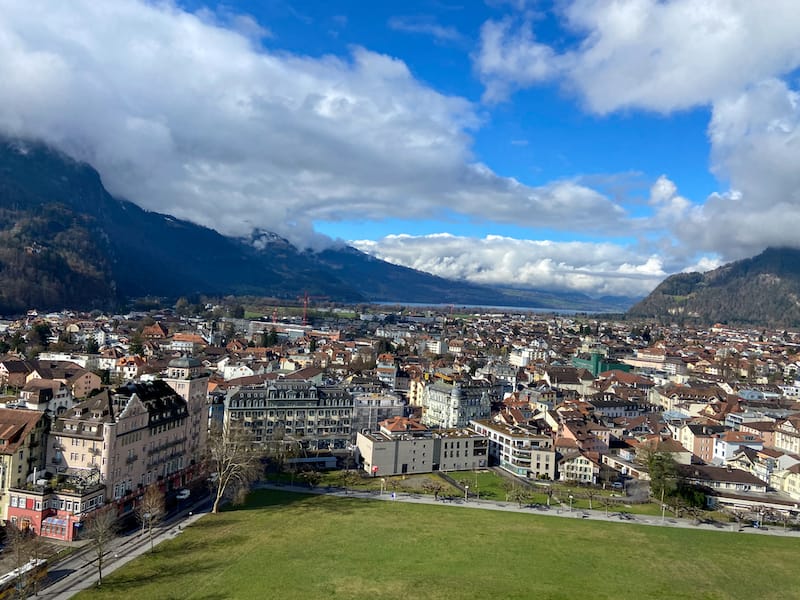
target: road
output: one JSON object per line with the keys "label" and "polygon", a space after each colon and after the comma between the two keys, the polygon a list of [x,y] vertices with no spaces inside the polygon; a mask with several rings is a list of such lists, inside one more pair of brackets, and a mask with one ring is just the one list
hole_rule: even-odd
{"label": "road", "polygon": [[[65,600],[97,583],[98,575],[96,553],[90,546],[86,546],[49,568],[49,584],[38,593],[38,597],[59,600]],[[150,537],[137,530],[118,536],[110,543],[107,551],[104,555],[103,570],[104,578],[125,564],[150,550]],[[210,501],[205,498],[173,515],[154,528],[154,543],[158,544],[179,535],[186,526],[190,525],[210,511]]]}

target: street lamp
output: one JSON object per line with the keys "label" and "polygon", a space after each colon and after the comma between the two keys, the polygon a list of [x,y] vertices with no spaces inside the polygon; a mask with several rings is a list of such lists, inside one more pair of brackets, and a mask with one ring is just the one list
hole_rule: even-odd
{"label": "street lamp", "polygon": [[569,496],[569,508],[570,514],[573,510],[573,507],[572,509],[573,503],[573,496],[571,493]]}
{"label": "street lamp", "polygon": [[469,485],[465,485],[465,504],[468,500],[468,495]]}
{"label": "street lamp", "polygon": [[381,488],[380,495],[382,496],[385,490],[386,479],[382,477],[381,480]]}

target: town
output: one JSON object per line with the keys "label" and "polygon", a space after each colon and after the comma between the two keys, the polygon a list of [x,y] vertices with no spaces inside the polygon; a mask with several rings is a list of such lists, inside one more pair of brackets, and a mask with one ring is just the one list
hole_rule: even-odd
{"label": "town", "polygon": [[[29,312],[26,317],[2,323],[6,354],[0,362],[2,447],[2,515],[6,524],[39,537],[70,542],[80,538],[83,525],[97,511],[110,510],[118,520],[132,519],[148,488],[158,488],[168,509],[207,491],[211,470],[206,440],[215,426],[235,424],[247,432],[253,445],[282,457],[281,467],[301,474],[336,469],[360,472],[361,479],[502,469],[525,489],[546,491],[558,482],[576,486],[576,495],[623,500],[635,490],[650,489],[643,499],[677,515],[730,514],[731,518],[763,527],[769,522],[796,527],[800,508],[800,340],[795,332],[740,329],[718,325],[705,329],[597,319],[591,315],[474,312],[470,309],[330,306],[311,310],[306,305],[246,318],[242,306],[176,304],[168,308],[119,315]],[[465,499],[481,492],[462,485]]]}

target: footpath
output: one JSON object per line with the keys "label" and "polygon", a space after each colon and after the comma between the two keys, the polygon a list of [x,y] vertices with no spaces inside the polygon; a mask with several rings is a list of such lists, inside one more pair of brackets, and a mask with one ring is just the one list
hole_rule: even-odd
{"label": "footpath", "polygon": [[[58,600],[67,600],[79,592],[96,584],[98,579],[97,552],[89,545],[84,545],[71,555],[50,567],[49,574],[50,584],[38,593],[36,597]],[[132,533],[114,538],[109,544],[103,559],[103,578],[134,559],[150,551],[150,540],[149,535],[138,532]],[[190,525],[210,511],[208,500],[202,500],[194,505],[183,510],[167,521],[154,528],[153,539],[154,546],[181,534],[184,528]]]}
{"label": "footpath", "polygon": [[455,506],[466,509],[490,510],[531,514],[557,518],[581,519],[643,525],[763,535],[771,535],[781,537],[800,537],[800,530],[776,526],[756,528],[735,523],[707,522],[698,522],[692,519],[676,518],[668,515],[662,516],[641,515],[615,511],[576,509],[572,510],[565,503],[555,503],[549,507],[542,505],[524,505],[520,507],[518,503],[501,501],[458,498],[454,497],[448,500],[434,498],[430,495],[404,492],[382,492],[322,487],[312,488],[299,486],[259,483],[255,487],[259,489],[271,489],[298,493],[328,495],[392,502],[404,502],[420,504]]}

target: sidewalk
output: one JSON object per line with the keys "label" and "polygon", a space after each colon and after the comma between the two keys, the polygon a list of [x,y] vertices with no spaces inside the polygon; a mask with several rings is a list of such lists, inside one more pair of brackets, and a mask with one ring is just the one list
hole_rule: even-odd
{"label": "sidewalk", "polygon": [[[62,574],[59,579],[39,592],[38,596],[58,600],[67,600],[79,592],[96,584],[97,580],[96,554],[90,547],[86,547],[60,562],[50,567],[50,574]],[[116,570],[134,559],[150,551],[150,536],[137,533],[132,533],[128,535],[117,537],[110,543],[107,551],[104,555],[103,572],[104,579]],[[174,520],[156,527],[153,539],[154,545],[175,537],[181,533],[185,527],[189,526],[207,513],[209,509],[197,510],[207,502],[203,500],[186,509],[189,513],[182,518],[178,515]]]}
{"label": "sidewalk", "polygon": [[734,523],[696,523],[692,520],[682,518],[641,515],[615,511],[595,510],[576,509],[571,511],[566,504],[535,507],[529,505],[521,507],[515,502],[479,500],[471,498],[467,501],[463,498],[456,498],[448,502],[423,494],[400,492],[396,493],[352,490],[345,491],[339,488],[312,488],[297,486],[260,483],[255,488],[279,490],[297,493],[328,495],[392,502],[407,502],[419,504],[454,506],[462,508],[513,512],[560,518],[582,519],[620,523],[704,530],[720,532],[735,532],[784,537],[800,537],[800,531],[778,527],[760,528],[742,527]]}

